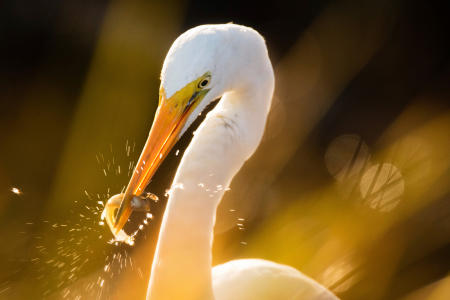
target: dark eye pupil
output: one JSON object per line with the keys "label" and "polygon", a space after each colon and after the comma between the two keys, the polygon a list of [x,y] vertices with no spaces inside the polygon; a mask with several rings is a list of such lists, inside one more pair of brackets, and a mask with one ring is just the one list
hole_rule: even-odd
{"label": "dark eye pupil", "polygon": [[199,84],[203,87],[206,86],[208,84],[208,80],[204,80]]}

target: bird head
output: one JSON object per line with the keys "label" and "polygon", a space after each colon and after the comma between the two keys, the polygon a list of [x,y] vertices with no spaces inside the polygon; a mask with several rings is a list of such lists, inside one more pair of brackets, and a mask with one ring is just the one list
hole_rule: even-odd
{"label": "bird head", "polygon": [[190,30],[179,37],[174,43],[168,53],[164,63],[161,75],[161,84],[159,92],[159,103],[147,141],[125,192],[121,197],[122,201],[115,217],[115,221],[112,230],[114,234],[118,233],[126,223],[133,210],[132,201],[142,194],[159,166],[179,139],[204,108],[213,100],[220,95],[220,77],[215,75],[218,66],[216,57],[218,53],[215,46],[218,42],[217,36],[205,28],[201,30],[197,26],[196,30]]}
{"label": "bird head", "polygon": [[[165,59],[161,74],[161,84],[159,92],[159,102],[151,130],[148,138],[121,202],[120,207],[114,219],[113,234],[119,232],[126,223],[133,210],[132,200],[142,194],[156,171],[166,156],[186,130],[210,102],[220,97],[225,91],[237,90],[241,87],[248,85],[244,80],[253,80],[259,76],[254,68],[248,68],[262,55],[267,55],[263,38],[255,31],[247,27],[231,24],[205,25],[196,27],[180,35],[172,45]],[[255,47],[253,43],[258,43],[260,47]],[[254,72],[249,75],[245,72]]]}

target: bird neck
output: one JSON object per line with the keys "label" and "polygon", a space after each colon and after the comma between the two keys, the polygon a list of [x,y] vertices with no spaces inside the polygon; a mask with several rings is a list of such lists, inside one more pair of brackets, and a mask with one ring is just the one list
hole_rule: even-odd
{"label": "bird neck", "polygon": [[213,231],[217,208],[232,179],[244,163],[253,153],[260,141],[264,128],[273,92],[273,80],[267,84],[258,84],[245,90],[225,93],[215,109],[209,113],[197,130],[181,161],[173,182],[167,206],[164,215],[152,268],[147,298],[151,300],[182,299],[190,300],[205,299],[214,299],[212,288],[212,253]]}
{"label": "bird neck", "polygon": [[214,197],[210,197],[197,185],[185,181],[183,185],[179,184],[172,187],[170,196],[163,219],[156,251],[153,262],[147,299],[156,300],[182,299],[191,300],[209,300],[213,299],[211,280],[211,267],[212,259],[211,252],[212,236],[215,219],[216,205],[220,200],[221,195],[214,194]]}

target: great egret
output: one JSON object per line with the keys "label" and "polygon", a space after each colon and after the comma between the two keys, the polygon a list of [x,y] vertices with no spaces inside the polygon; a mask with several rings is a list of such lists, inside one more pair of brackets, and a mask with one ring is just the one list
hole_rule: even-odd
{"label": "great egret", "polygon": [[[210,299],[223,300],[338,299],[333,294],[316,282],[291,267],[260,259],[245,259],[235,260],[212,268],[212,256],[211,249],[216,212],[219,202],[234,176],[245,162],[254,152],[261,140],[270,106],[274,87],[274,74],[263,37],[251,28],[232,24],[198,26],[189,30],[177,38],[168,53],[162,68],[159,104],[149,136],[129,184],[124,195],[120,196],[121,205],[114,219],[115,211],[109,214],[109,224],[115,234],[123,233],[122,229],[151,178],[174,144],[209,103],[221,96],[220,102],[207,116],[196,132],[182,159],[173,181],[170,195],[163,219],[151,272],[147,298],[153,300],[185,300]],[[117,196],[112,200],[117,204]]]}

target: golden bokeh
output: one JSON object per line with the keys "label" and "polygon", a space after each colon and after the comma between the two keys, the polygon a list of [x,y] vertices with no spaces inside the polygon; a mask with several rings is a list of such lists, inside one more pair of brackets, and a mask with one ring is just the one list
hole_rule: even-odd
{"label": "golden bokeh", "polygon": [[[446,299],[450,292],[449,265],[446,252],[450,241],[450,208],[448,199],[450,191],[450,115],[447,71],[421,78],[421,64],[433,66],[440,62],[437,50],[419,62],[413,76],[402,59],[410,45],[407,36],[396,38],[399,32],[409,32],[408,5],[399,1],[350,1],[321,1],[321,6],[284,52],[271,44],[275,37],[267,34],[267,43],[275,58],[276,88],[264,138],[258,150],[237,175],[218,209],[212,263],[217,264],[236,258],[257,257],[291,265],[323,284],[343,299],[372,299],[435,300]],[[151,213],[135,213],[126,230],[136,235],[133,247],[116,243],[101,217],[106,199],[123,191],[146,139],[158,102],[159,74],[166,53],[174,39],[185,30],[191,15],[201,14],[186,1],[112,0],[104,3],[104,14],[91,18],[99,21],[98,32],[90,42],[92,49],[85,72],[71,93],[49,79],[56,77],[51,65],[44,64],[20,92],[8,94],[5,99],[22,101],[16,110],[5,114],[1,129],[4,161],[0,165],[0,213],[3,217],[0,232],[5,242],[1,248],[0,299],[144,299],[161,218],[166,199],[164,195],[193,132],[179,141],[149,187],[160,197],[151,202]],[[74,22],[80,22],[79,33],[89,27],[90,16],[72,8],[71,19],[59,18],[56,23],[61,32]],[[210,18],[198,22],[239,22],[231,16],[226,20]],[[62,46],[54,45],[48,56],[56,56]],[[369,100],[369,93],[390,97]],[[364,110],[364,105],[374,107],[373,111]],[[72,40],[62,34],[58,38]]]}

